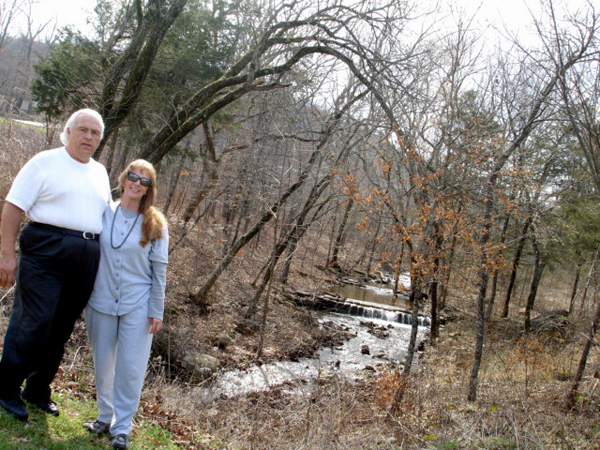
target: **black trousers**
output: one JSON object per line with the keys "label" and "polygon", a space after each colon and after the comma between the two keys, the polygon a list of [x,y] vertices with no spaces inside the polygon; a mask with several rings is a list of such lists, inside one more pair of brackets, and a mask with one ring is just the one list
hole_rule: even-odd
{"label": "black trousers", "polygon": [[4,399],[18,396],[25,380],[28,399],[45,400],[50,398],[51,390],[50,385],[58,370],[64,353],[64,349],[76,322],[87,303],[93,288],[99,261],[100,251],[98,240],[63,233],[30,223],[23,228],[19,237],[20,255],[15,288],[13,309],[5,337],[2,357],[0,361],[0,394]]}

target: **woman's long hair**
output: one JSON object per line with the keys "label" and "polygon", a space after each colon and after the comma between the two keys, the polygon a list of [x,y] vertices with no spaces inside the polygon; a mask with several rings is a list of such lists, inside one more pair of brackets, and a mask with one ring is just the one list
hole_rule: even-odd
{"label": "woman's long hair", "polygon": [[166,224],[166,220],[164,216],[154,205],[157,197],[156,180],[156,171],[153,165],[149,162],[143,159],[139,159],[131,162],[123,172],[119,175],[118,184],[115,190],[122,192],[124,188],[124,184],[126,177],[129,172],[136,172],[142,170],[146,171],[151,181],[151,186],[147,188],[146,194],[142,197],[139,208],[139,213],[143,214],[142,233],[142,237],[139,244],[144,247],[151,241],[161,238]]}

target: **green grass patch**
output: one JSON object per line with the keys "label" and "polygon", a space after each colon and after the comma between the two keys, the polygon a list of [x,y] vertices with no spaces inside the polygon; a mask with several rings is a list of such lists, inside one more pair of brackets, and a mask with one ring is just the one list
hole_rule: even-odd
{"label": "green grass patch", "polygon": [[[0,409],[0,450],[72,450],[103,449],[110,448],[110,436],[94,436],[82,427],[83,422],[95,420],[97,413],[95,401],[81,401],[55,394],[55,399],[61,411],[61,415],[57,417],[46,414],[34,407],[29,406],[29,421],[26,423],[16,420]],[[135,425],[130,437],[132,448],[176,450],[182,448],[173,443],[171,433],[167,430],[146,421]]]}
{"label": "green grass patch", "polygon": [[434,447],[437,450],[455,450],[460,448],[460,443],[456,440],[449,440],[451,441],[447,441],[440,443],[436,443]]}
{"label": "green grass patch", "polygon": [[495,450],[511,450],[519,448],[516,444],[509,439],[501,437],[495,437],[480,441],[476,445],[458,441],[459,440],[454,439],[434,444],[434,448],[437,450],[455,450],[462,449]]}
{"label": "green grass patch", "polygon": [[478,448],[482,449],[493,450],[509,450],[518,449],[518,445],[512,440],[507,438],[501,437],[496,437],[492,438],[488,438],[481,442]]}

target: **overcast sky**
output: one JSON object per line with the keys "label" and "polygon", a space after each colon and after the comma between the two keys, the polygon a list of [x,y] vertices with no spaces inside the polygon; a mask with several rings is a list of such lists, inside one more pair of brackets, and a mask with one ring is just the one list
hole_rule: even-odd
{"label": "overcast sky", "polygon": [[97,1],[98,0],[41,0],[40,8],[43,10],[47,8],[48,16],[56,17],[59,26],[66,25],[75,25],[78,27],[85,27],[87,17],[92,13]]}
{"label": "overcast sky", "polygon": [[[452,8],[455,12],[464,11],[462,15],[469,17],[477,12],[477,19],[475,24],[479,30],[489,29],[490,33],[493,33],[493,27],[500,29],[507,28],[512,31],[519,30],[520,34],[526,33],[526,24],[532,23],[530,9],[537,15],[539,14],[539,0],[417,0],[420,8],[429,8],[448,18],[446,11]],[[38,0],[34,13],[37,25],[54,19],[59,26],[72,25],[84,32],[86,28],[86,19],[92,12],[97,0]],[[571,11],[586,4],[587,0],[554,0],[555,6],[568,5]]]}
{"label": "overcast sky", "polygon": [[[92,13],[93,9],[96,4],[96,0],[37,0],[33,9],[34,25],[34,29],[41,25],[51,21],[59,26],[72,25],[81,30],[85,30],[86,24],[86,18]],[[15,26],[20,26],[21,21],[25,21],[22,16],[19,21],[16,22]]]}

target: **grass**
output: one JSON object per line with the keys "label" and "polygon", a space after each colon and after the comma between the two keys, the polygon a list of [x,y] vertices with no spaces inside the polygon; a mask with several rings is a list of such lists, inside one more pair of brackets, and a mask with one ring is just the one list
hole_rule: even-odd
{"label": "grass", "polygon": [[[62,414],[58,417],[48,415],[33,407],[29,408],[30,416],[29,421],[25,423],[14,419],[2,411],[0,413],[0,450],[74,450],[103,449],[110,448],[110,436],[94,436],[84,429],[82,425],[84,421],[94,420],[97,414],[94,400],[83,400],[70,398],[65,395],[54,395]],[[135,427],[130,436],[132,448],[151,449],[177,450],[182,448],[173,442],[173,437],[171,433],[158,425],[147,421],[143,421]]]}

